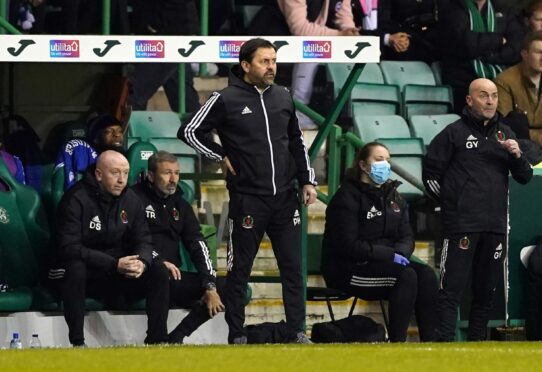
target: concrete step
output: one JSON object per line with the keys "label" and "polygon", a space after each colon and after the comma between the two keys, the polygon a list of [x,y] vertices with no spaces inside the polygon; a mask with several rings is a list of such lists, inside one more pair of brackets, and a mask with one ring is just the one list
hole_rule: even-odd
{"label": "concrete step", "polygon": [[[276,259],[273,252],[271,242],[267,239],[263,239],[253,265],[253,275],[274,275],[272,274],[279,271],[276,263]],[[434,268],[434,243],[427,241],[416,241],[414,253],[417,257],[425,261],[430,266]],[[227,243],[223,242],[217,252],[217,259],[218,257],[217,268],[220,271],[225,271],[227,260]]]}
{"label": "concrete step", "polygon": [[201,104],[205,103],[209,97],[214,91],[218,91],[224,89],[227,85],[228,81],[228,77],[220,77],[215,76],[211,77],[194,77],[194,87],[198,93]]}

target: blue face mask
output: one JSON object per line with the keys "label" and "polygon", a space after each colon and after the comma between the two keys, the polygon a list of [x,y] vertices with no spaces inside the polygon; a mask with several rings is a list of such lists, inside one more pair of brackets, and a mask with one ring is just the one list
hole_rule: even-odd
{"label": "blue face mask", "polygon": [[369,176],[373,182],[380,185],[386,182],[389,178],[391,174],[391,166],[389,162],[385,160],[380,161],[376,161],[371,164],[371,170]]}

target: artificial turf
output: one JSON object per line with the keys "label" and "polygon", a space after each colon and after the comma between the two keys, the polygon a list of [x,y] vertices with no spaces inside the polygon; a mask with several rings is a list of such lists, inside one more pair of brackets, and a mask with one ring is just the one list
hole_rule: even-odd
{"label": "artificial turf", "polygon": [[170,371],[174,370],[193,371],[339,371],[492,371],[542,371],[542,343],[534,342],[486,342],[481,343],[415,344],[369,344],[299,345],[197,346],[188,345],[172,347],[118,347],[77,349],[1,350],[0,355],[0,371],[30,371],[34,370],[47,371],[138,371],[155,370]]}

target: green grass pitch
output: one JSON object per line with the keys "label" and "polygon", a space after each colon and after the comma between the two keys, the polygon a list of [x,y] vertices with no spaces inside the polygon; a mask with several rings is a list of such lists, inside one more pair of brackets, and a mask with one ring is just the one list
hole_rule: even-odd
{"label": "green grass pitch", "polygon": [[493,371],[542,371],[542,343],[534,342],[487,342],[485,343],[410,344],[369,344],[301,345],[195,346],[188,345],[172,347],[118,347],[79,349],[2,350],[0,354],[0,371],[148,371],[236,371],[417,371]]}

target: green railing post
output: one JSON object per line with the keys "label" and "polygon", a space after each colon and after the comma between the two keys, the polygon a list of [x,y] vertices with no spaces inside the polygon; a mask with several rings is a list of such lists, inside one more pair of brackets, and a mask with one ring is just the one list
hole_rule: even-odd
{"label": "green railing post", "polygon": [[8,7],[9,1],[7,0],[0,0],[0,34],[5,34],[6,32],[10,34],[18,35],[22,34],[18,29],[9,23],[8,19],[9,15],[9,11]]}
{"label": "green railing post", "polygon": [[346,143],[345,146],[345,163],[346,167],[350,167],[352,164],[354,160],[355,156],[355,149],[352,144],[348,143]]}
{"label": "green railing post", "polygon": [[6,33],[3,31],[7,31],[9,34],[20,35],[22,34],[19,30],[10,24],[5,18],[1,17],[0,18],[0,33]]}
{"label": "green railing post", "polygon": [[108,35],[110,34],[111,12],[111,0],[102,0],[102,34],[104,35]]}
{"label": "green railing post", "polygon": [[326,117],[316,137],[309,150],[309,157],[311,161],[315,158],[324,141],[327,137],[332,125],[335,123],[351,92],[366,64],[355,64],[345,83],[341,89],[337,98],[330,112]]}
{"label": "green railing post", "polygon": [[[208,32],[209,4],[209,0],[201,0],[200,7],[200,14],[201,18],[200,23],[200,36],[207,36]],[[206,63],[201,63],[199,67],[199,72],[200,76],[207,76],[207,67]]]}
{"label": "green railing post", "polygon": [[[182,118],[186,112],[186,68],[187,64],[185,63],[180,63],[179,66],[179,114]],[[188,63],[189,68],[191,68],[189,64]]]}
{"label": "green railing post", "polygon": [[341,163],[341,150],[342,146],[340,142],[342,135],[342,129],[334,124],[330,132],[329,139],[328,147],[329,145],[328,168],[328,197],[334,195],[339,186],[340,181]]}
{"label": "green railing post", "polygon": [[[8,16],[8,12],[7,5],[8,4],[7,0],[0,0],[0,21],[1,23],[1,20],[6,20]],[[0,23],[0,34],[4,34],[5,32],[5,30],[2,24]]]}

